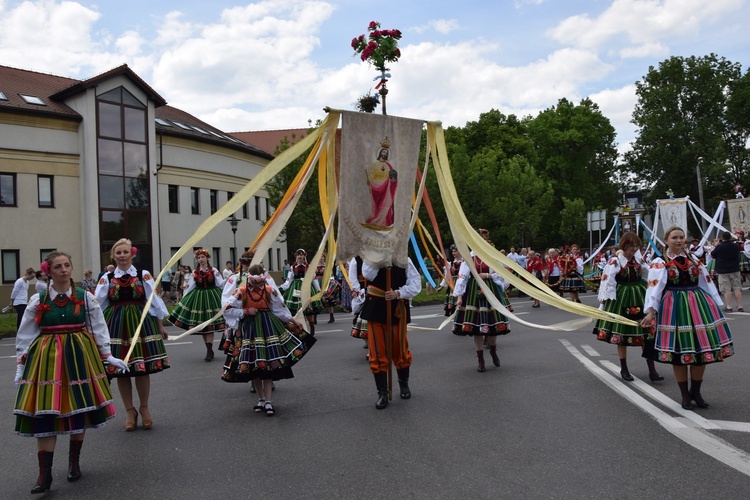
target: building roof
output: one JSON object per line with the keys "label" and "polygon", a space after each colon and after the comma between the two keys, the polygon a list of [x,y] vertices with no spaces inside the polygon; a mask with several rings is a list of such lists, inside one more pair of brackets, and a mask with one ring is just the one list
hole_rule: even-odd
{"label": "building roof", "polygon": [[216,128],[188,113],[177,108],[166,105],[155,109],[156,127],[157,133],[173,136],[181,136],[202,142],[217,143],[230,148],[246,152],[265,159],[272,160],[274,156],[263,149]]}
{"label": "building roof", "polygon": [[[125,64],[94,77],[84,80],[79,80],[0,65],[0,91],[6,97],[0,96],[0,112],[54,116],[79,121],[83,119],[80,114],[65,104],[65,100],[98,85],[107,79],[124,75],[143,91],[155,105],[156,131],[165,135],[186,137],[197,141],[217,144],[270,160],[274,157],[272,153],[243,140],[229,135],[182,110],[166,105],[166,101]],[[33,96],[41,100],[42,104],[33,104],[26,101],[21,95]]]}
{"label": "building roof", "polygon": [[244,142],[252,144],[273,155],[275,152],[276,148],[285,137],[289,140],[290,144],[294,144],[307,135],[309,129],[286,129],[258,131],[231,132],[230,135]]}
{"label": "building roof", "polygon": [[[78,80],[26,70],[18,69],[0,65],[0,91],[5,97],[0,96],[0,111],[10,111],[24,114],[47,115],[55,115],[59,117],[81,121],[81,116],[63,102],[50,97],[54,93],[78,83]],[[45,105],[33,104],[29,103],[20,96],[23,95],[38,97]]]}

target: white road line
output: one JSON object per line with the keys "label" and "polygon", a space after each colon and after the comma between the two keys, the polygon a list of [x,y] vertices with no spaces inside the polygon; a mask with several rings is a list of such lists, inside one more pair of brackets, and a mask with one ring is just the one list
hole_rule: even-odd
{"label": "white road line", "polygon": [[696,427],[694,419],[680,418],[674,418],[647,401],[615,378],[609,375],[601,368],[582,354],[568,341],[564,339],[559,339],[572,355],[582,363],[592,374],[621,395],[657,420],[660,425],[673,435],[679,438],[689,445],[745,475],[750,476],[750,454],[733,446],[702,428]]}
{"label": "white road line", "polygon": [[[719,426],[704,418],[694,411],[683,409],[680,404],[665,395],[648,384],[635,377],[635,380],[627,385],[632,385],[663,406],[672,411],[692,421],[700,427],[709,430],[720,430]],[[619,376],[620,367],[609,361],[601,360],[601,364],[616,375]]]}
{"label": "white road line", "polygon": [[589,345],[585,344],[580,345],[584,350],[588,354],[593,357],[599,357],[600,355],[594,348]]}
{"label": "white road line", "polygon": [[444,316],[443,314],[429,314],[427,315],[412,315],[411,318],[412,320],[419,319],[427,319],[439,317]]}
{"label": "white road line", "polygon": [[728,430],[742,432],[750,432],[750,423],[744,422],[723,421],[719,420],[713,420],[712,422],[724,430]]}

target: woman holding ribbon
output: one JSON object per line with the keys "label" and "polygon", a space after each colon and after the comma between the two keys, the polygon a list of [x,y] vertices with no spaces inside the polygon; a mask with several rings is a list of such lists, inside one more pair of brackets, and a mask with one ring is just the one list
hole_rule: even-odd
{"label": "woman holding ribbon", "polygon": [[24,313],[16,338],[17,364],[15,382],[18,387],[15,406],[16,423],[15,430],[19,435],[37,438],[39,476],[31,494],[38,494],[49,490],[52,482],[52,465],[57,435],[70,434],[68,481],[77,481],[81,476],[79,460],[86,429],[101,427],[116,414],[103,361],[113,370],[128,371],[128,365],[111,354],[109,332],[101,310],[92,294],[76,286],[72,278],[73,269],[70,256],[62,252],[51,252],[41,266],[48,278],[46,290],[32,296]]}
{"label": "woman holding ribbon", "polygon": [[222,290],[224,283],[223,275],[216,268],[211,266],[209,261],[210,255],[208,251],[203,249],[197,249],[195,253],[195,258],[198,264],[195,270],[190,276],[189,285],[183,296],[182,300],[176,305],[169,317],[169,321],[175,326],[184,330],[188,330],[210,320],[210,323],[194,335],[202,335],[206,348],[205,361],[210,362],[214,357],[213,344],[215,331],[223,331],[227,327],[223,316],[219,314],[222,308],[221,304]]}
{"label": "woman holding ribbon", "polygon": [[[131,379],[134,378],[140,404],[139,408],[142,419],[142,429],[151,429],[153,422],[149,409],[150,389],[150,374],[161,372],[170,367],[163,340],[167,339],[168,335],[161,320],[169,314],[161,296],[155,291],[156,285],[150,272],[133,266],[133,260],[137,251],[129,239],[122,238],[112,246],[110,254],[116,263],[115,271],[104,274],[100,279],[95,295],[102,309],[110,332],[113,356],[124,360],[132,346],[132,352],[128,360],[129,373],[118,373],[111,365],[108,369],[109,378],[117,378],[117,384],[126,412],[125,430],[129,432],[136,430],[139,411],[134,408]],[[133,339],[143,311],[150,296],[152,301],[138,336],[133,344]]]}

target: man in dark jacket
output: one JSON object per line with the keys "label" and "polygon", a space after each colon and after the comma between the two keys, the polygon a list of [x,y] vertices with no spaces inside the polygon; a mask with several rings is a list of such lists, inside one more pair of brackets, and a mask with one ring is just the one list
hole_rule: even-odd
{"label": "man in dark jacket", "polygon": [[711,252],[711,256],[716,260],[715,271],[718,276],[718,281],[719,291],[724,294],[725,310],[729,312],[733,311],[732,306],[731,297],[733,292],[738,307],[737,311],[744,312],[742,301],[742,292],[739,259],[740,249],[738,245],[733,240],[731,232],[724,232],[722,235],[722,242]]}

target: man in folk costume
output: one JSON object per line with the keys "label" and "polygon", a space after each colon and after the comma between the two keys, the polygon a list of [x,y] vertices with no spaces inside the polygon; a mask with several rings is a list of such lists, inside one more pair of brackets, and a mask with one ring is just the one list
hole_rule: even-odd
{"label": "man in folk costume", "polygon": [[[401,399],[410,399],[411,393],[408,384],[412,355],[409,349],[406,328],[410,320],[410,311],[409,300],[418,294],[421,289],[421,281],[418,271],[409,258],[407,268],[397,267],[375,267],[363,262],[362,273],[369,283],[365,302],[362,307],[361,317],[368,322],[368,335],[367,339],[369,352],[370,370],[374,375],[378,396],[375,408],[384,409],[388,404],[388,384],[387,373],[389,362],[387,355],[389,349],[387,336],[391,336],[390,354],[397,371]],[[390,329],[388,322],[388,311],[390,307]],[[390,283],[388,283],[388,273],[390,273]]]}

